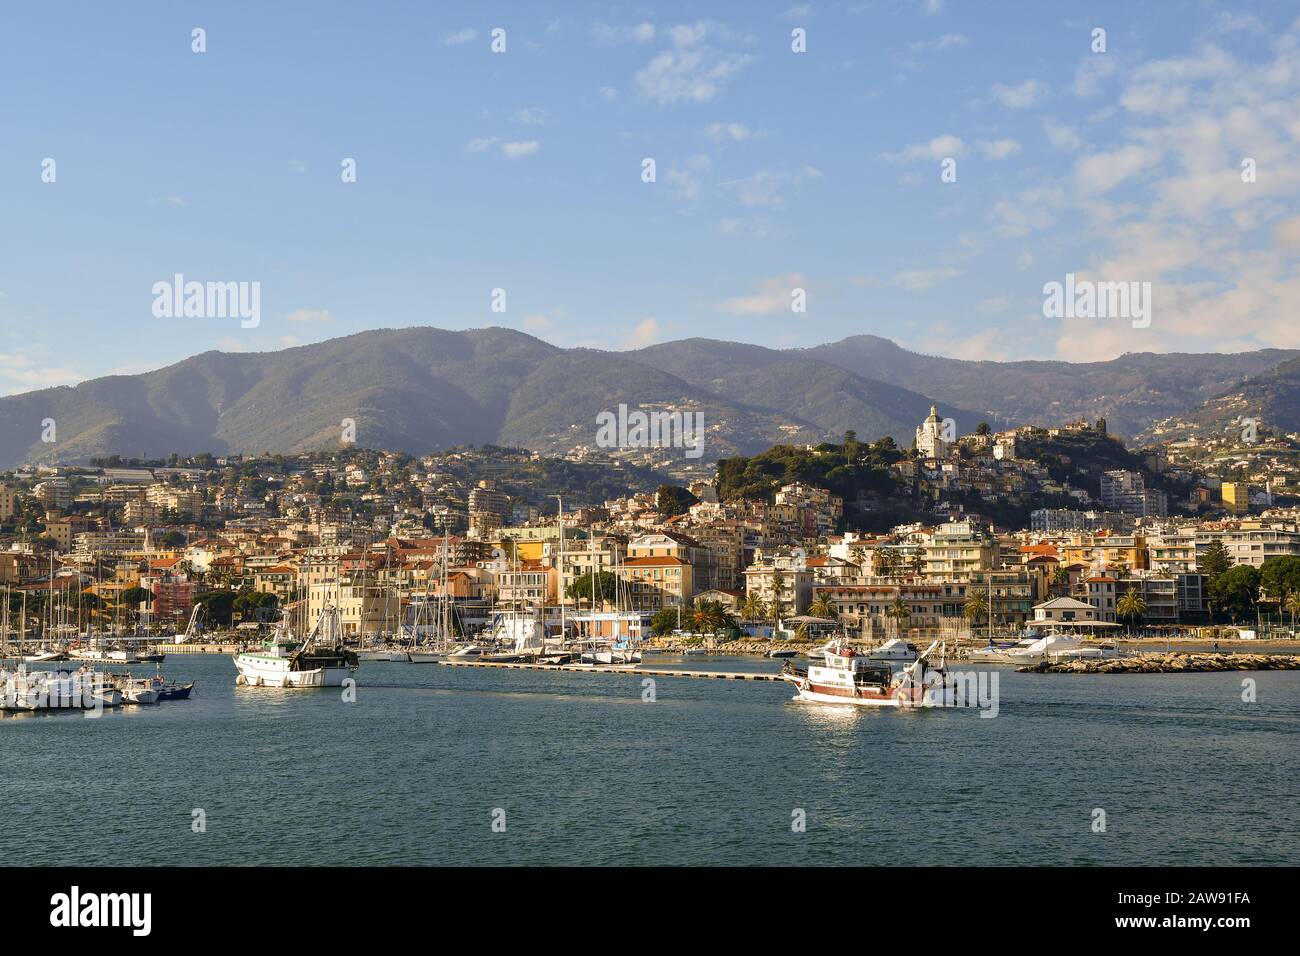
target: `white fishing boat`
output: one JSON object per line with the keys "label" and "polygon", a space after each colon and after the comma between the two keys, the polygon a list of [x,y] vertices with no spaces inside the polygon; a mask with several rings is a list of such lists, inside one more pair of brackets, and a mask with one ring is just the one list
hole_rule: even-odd
{"label": "white fishing boat", "polygon": [[132,678],[128,676],[119,680],[117,685],[122,694],[123,702],[127,704],[138,705],[151,705],[159,702],[159,692],[153,686],[151,680]]}
{"label": "white fishing boat", "polygon": [[242,652],[233,656],[238,671],[237,684],[255,687],[284,688],[340,687],[355,671],[358,664],[356,653],[344,649],[339,611],[336,602],[330,602],[322,610],[312,629],[302,642],[295,639],[286,620],[280,621],[273,636],[259,650]]}
{"label": "white fishing boat", "polygon": [[943,659],[935,666],[926,660],[939,644],[938,640],[903,669],[895,670],[888,661],[877,661],[856,652],[837,640],[825,648],[821,663],[810,664],[805,671],[799,671],[789,662],[780,676],[797,688],[796,700],[828,704],[881,707],[955,706],[957,690]]}

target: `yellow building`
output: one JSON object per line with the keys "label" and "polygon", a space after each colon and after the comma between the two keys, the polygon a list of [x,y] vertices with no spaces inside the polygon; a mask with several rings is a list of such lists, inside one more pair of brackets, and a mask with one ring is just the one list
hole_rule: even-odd
{"label": "yellow building", "polygon": [[7,521],[13,518],[17,510],[17,496],[14,490],[0,484],[0,521]]}
{"label": "yellow building", "polygon": [[1221,489],[1221,498],[1224,508],[1234,514],[1244,514],[1249,512],[1249,486],[1242,482],[1223,482]]}

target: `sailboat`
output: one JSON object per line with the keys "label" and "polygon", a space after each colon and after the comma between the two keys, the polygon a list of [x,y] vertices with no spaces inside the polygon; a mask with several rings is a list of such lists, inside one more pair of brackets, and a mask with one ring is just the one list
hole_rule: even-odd
{"label": "sailboat", "polygon": [[[415,609],[412,631],[412,640],[408,653],[409,663],[436,663],[449,656],[452,639],[454,609],[449,593],[449,536],[444,533],[442,544],[442,562],[439,592],[436,604],[436,621],[422,626],[419,622],[429,614],[429,591],[427,577],[424,599]],[[431,626],[434,635],[426,633]]]}

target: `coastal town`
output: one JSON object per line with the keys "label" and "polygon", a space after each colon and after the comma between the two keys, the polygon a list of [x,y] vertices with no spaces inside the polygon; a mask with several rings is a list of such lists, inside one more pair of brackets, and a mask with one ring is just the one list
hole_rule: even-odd
{"label": "coastal town", "polygon": [[[266,635],[279,619],[309,624],[333,608],[344,639],[356,645],[389,643],[437,603],[458,638],[485,633],[504,609],[528,609],[547,629],[594,641],[618,633],[639,641],[674,635],[680,640],[845,638],[875,644],[894,637],[1005,635],[1043,622],[1092,623],[1150,636],[1186,633],[1213,625],[1289,636],[1300,607],[1300,506],[1287,496],[1290,476],[1244,451],[1221,475],[1172,464],[1161,446],[1132,454],[1098,422],[1055,428],[980,429],[960,436],[932,410],[905,452],[891,439],[775,449],[754,458],[719,460],[716,479],[653,485],[654,472],[631,472],[619,461],[593,464],[586,449],[566,461],[519,449],[465,448],[421,456],[353,449],[291,456],[172,456],[168,461],[32,465],[7,473],[0,484],[0,586],[5,596],[3,642],[66,643],[90,634],[198,640],[216,631],[248,642]],[[587,472],[564,471],[578,460]]]}

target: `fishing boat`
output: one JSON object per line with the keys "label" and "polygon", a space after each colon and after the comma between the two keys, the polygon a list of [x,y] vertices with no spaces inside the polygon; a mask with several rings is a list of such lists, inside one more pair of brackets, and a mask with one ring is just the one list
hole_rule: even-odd
{"label": "fishing boat", "polygon": [[134,705],[150,705],[158,703],[160,699],[159,693],[153,686],[152,680],[148,678],[134,678],[128,675],[117,680],[117,687],[121,692],[124,703]]}
{"label": "fishing boat", "polygon": [[195,686],[195,681],[183,684],[173,680],[169,681],[165,679],[159,674],[150,679],[150,686],[158,695],[158,701],[188,700]]}
{"label": "fishing boat", "polygon": [[340,687],[355,671],[358,665],[357,655],[343,646],[339,611],[336,603],[330,602],[322,610],[311,630],[301,642],[295,639],[286,620],[280,620],[271,639],[265,642],[259,650],[234,654],[234,662],[238,671],[237,684],[255,687],[286,688]]}
{"label": "fishing boat", "polygon": [[936,640],[908,666],[896,671],[888,661],[873,660],[867,655],[859,654],[837,639],[824,648],[821,664],[810,664],[803,672],[788,661],[780,677],[796,686],[796,700],[828,704],[881,707],[953,706],[956,700],[956,687],[942,658],[936,666],[926,660],[940,644]]}

